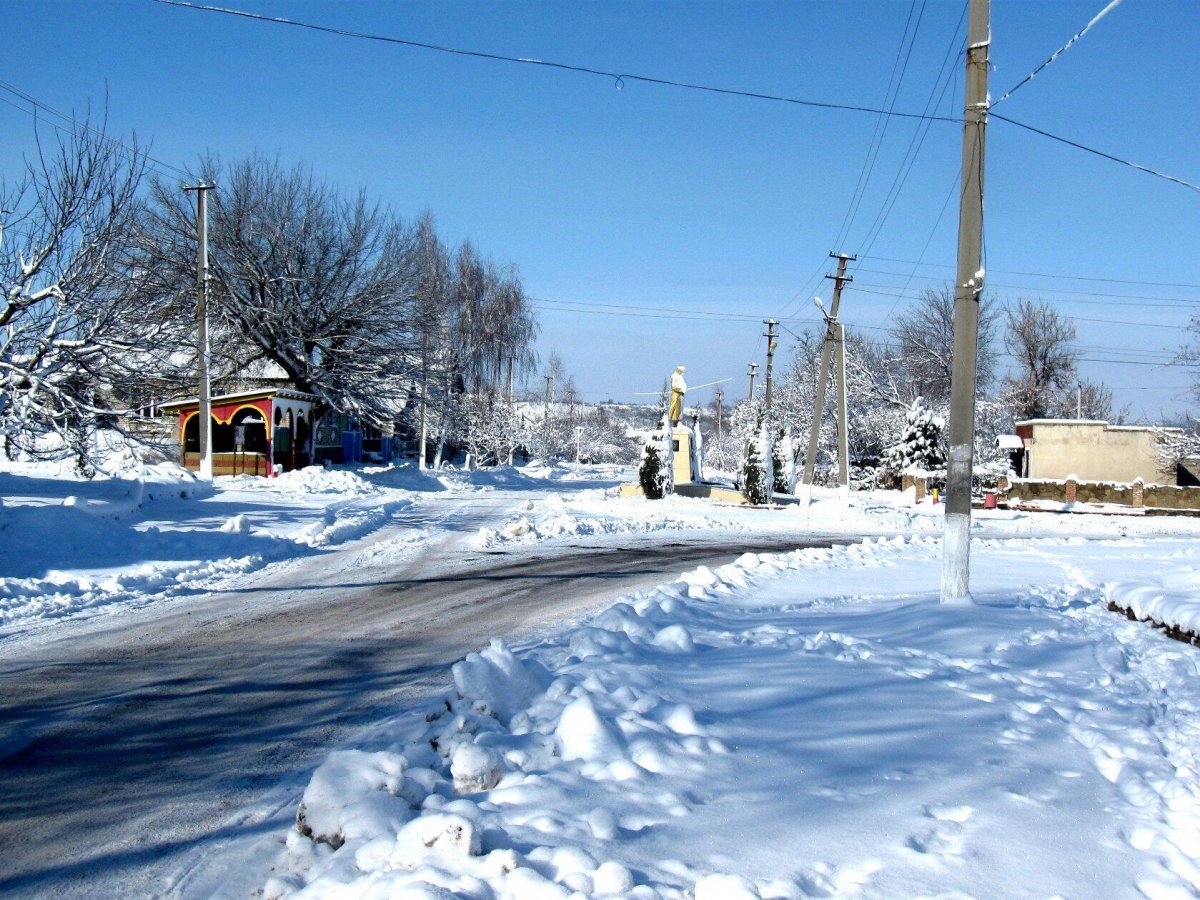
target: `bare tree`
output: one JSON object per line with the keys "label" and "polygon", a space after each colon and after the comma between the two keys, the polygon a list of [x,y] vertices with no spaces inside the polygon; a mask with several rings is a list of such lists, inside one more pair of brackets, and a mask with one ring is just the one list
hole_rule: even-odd
{"label": "bare tree", "polygon": [[1191,382],[1192,398],[1200,404],[1200,313],[1191,319],[1188,329],[1189,339],[1187,343],[1180,347],[1175,363],[1191,367]]}
{"label": "bare tree", "polygon": [[166,291],[149,298],[141,294],[150,277],[143,265],[138,189],[145,172],[145,153],[104,136],[102,122],[95,129],[86,123],[48,147],[39,140],[36,157],[26,161],[15,183],[0,183],[0,434],[30,450],[37,434],[58,431],[75,451],[85,471],[90,453],[88,437],[98,416],[126,411],[171,366],[167,355],[180,341],[179,320],[172,314],[176,296]]}
{"label": "bare tree", "polygon": [[1181,474],[1185,465],[1190,462],[1193,466],[1200,461],[1200,423],[1191,420],[1178,428],[1155,429],[1155,444],[1158,474],[1163,477],[1165,484],[1181,484]]}
{"label": "bare tree", "polygon": [[[914,304],[897,317],[892,336],[910,383],[908,402],[921,395],[935,404],[949,399],[950,393],[954,336],[954,295],[948,287],[937,290],[927,289]],[[989,294],[980,297],[976,383],[980,391],[986,391],[994,381],[997,363],[996,336],[999,323],[999,312]]]}
{"label": "bare tree", "polygon": [[[349,198],[317,180],[303,167],[285,169],[277,162],[256,155],[225,169],[215,158],[202,161],[199,176],[218,185],[211,208],[210,255],[213,294],[210,308],[229,345],[243,351],[229,363],[239,367],[259,357],[278,365],[297,388],[318,395],[327,405],[382,426],[393,421],[409,394],[419,366],[418,246],[416,231],[359,193]],[[159,268],[183,283],[194,276],[194,213],[176,184],[154,183],[154,218],[160,238]]]}
{"label": "bare tree", "polygon": [[1104,383],[1083,379],[1076,384],[1074,392],[1069,390],[1060,402],[1059,415],[1065,418],[1076,417],[1085,419],[1102,420],[1119,424],[1124,421],[1128,409],[1118,411],[1114,410],[1114,402],[1112,392]]}
{"label": "bare tree", "polygon": [[500,268],[490,261],[480,257],[469,241],[456,252],[451,263],[451,279],[447,303],[442,309],[436,325],[443,342],[439,358],[444,401],[441,428],[434,464],[440,463],[452,421],[452,406],[461,398],[473,395],[484,395],[489,403],[496,403],[498,391],[507,376],[507,365],[510,360],[517,371],[528,371],[533,365],[532,343],[537,333],[536,321],[515,267]]}
{"label": "bare tree", "polygon": [[1077,353],[1072,345],[1077,331],[1072,323],[1044,302],[1020,299],[1016,307],[1007,311],[1006,345],[1015,360],[1016,370],[1006,378],[1006,387],[1013,399],[1015,419],[1041,418],[1060,411],[1064,396],[1076,385]]}

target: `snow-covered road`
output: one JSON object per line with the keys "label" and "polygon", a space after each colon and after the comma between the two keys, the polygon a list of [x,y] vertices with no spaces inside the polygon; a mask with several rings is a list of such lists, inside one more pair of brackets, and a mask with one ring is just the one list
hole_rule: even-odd
{"label": "snow-covered road", "polygon": [[[784,550],[800,545],[796,537],[765,538],[699,533],[690,547],[686,532],[655,543],[617,538],[603,541],[601,549],[568,546],[475,550],[479,529],[498,526],[539,494],[528,490],[431,494],[393,512],[387,525],[330,553],[277,563],[243,577],[239,587],[211,595],[164,600],[116,615],[71,622],[7,642],[0,679],[7,702],[0,714],[5,785],[0,809],[0,893],[90,897],[159,893],[165,877],[193,847],[277,827],[292,814],[287,779],[310,770],[322,755],[381,709],[445,686],[449,665],[496,634],[512,638],[597,608],[618,594],[658,585],[697,565],[728,562],[745,549]],[[279,817],[229,824],[228,816],[270,787],[280,791]]]}

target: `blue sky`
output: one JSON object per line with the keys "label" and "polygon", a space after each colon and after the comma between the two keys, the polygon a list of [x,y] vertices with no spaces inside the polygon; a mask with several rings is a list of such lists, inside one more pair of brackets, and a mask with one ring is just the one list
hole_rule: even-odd
{"label": "blue sky", "polygon": [[[747,362],[763,360],[762,317],[774,316],[796,333],[818,322],[811,295],[829,296],[827,251],[859,252],[854,284],[843,297],[843,321],[877,340],[916,290],[946,284],[953,274],[961,129],[955,124],[932,122],[887,218],[880,217],[919,122],[892,119],[854,216],[847,217],[879,117],[722,96],[576,74],[349,39],[136,0],[49,3],[0,0],[7,43],[0,78],[56,107],[78,113],[108,101],[110,130],[153,142],[154,157],[184,167],[208,150],[233,159],[260,150],[302,164],[347,190],[362,187],[406,216],[432,209],[447,239],[470,239],[498,260],[516,262],[540,311],[540,353],[559,352],[587,400],[656,390],[676,364],[686,364],[693,384],[729,377],[727,398],[745,396]],[[820,101],[877,107],[883,104],[907,23],[920,19],[894,108],[957,115],[961,105],[961,2],[871,3],[431,3],[226,1],[240,9],[420,41]],[[1200,194],[993,121],[987,136],[986,248],[990,287],[1002,302],[1039,296],[1076,319],[1085,377],[1104,380],[1138,420],[1186,412],[1187,371],[1165,364],[1200,305]],[[1189,180],[1200,181],[1200,130],[1194,116],[1200,10],[1190,2],[1126,0],[1054,64],[995,111]],[[994,2],[991,89],[996,98],[1060,46],[1105,4],[1090,2]],[[34,143],[28,105],[0,89],[0,173],[11,174]]]}

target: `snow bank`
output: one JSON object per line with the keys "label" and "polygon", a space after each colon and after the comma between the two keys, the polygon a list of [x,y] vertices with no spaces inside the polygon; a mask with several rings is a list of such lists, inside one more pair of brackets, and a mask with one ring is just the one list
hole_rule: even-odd
{"label": "snow bank", "polygon": [[[498,641],[455,666],[453,691],[398,718],[375,737],[373,749],[334,754],[315,774],[300,805],[297,830],[262,841],[258,882],[267,896],[580,897],[745,898],[866,895],[1186,895],[1200,888],[1200,784],[1193,749],[1200,744],[1200,667],[1192,650],[1108,613],[1095,575],[1150,557],[1180,595],[1195,585],[1185,540],[1163,547],[1121,542],[1089,543],[1069,538],[979,542],[973,552],[977,606],[948,608],[936,603],[939,544],[930,539],[879,539],[845,547],[777,555],[746,554],[730,565],[696,570],[657,590],[629,597],[555,639],[519,654]],[[1015,571],[1031,586],[1012,588]]]}
{"label": "snow bank", "polygon": [[1141,572],[1137,581],[1124,580],[1105,584],[1104,589],[1108,602],[1117,609],[1130,612],[1138,618],[1187,632],[1194,637],[1200,635],[1200,572],[1193,564],[1179,569]]}
{"label": "snow bank", "polygon": [[240,576],[274,562],[333,547],[376,531],[414,503],[417,493],[376,483],[359,472],[311,467],[270,479],[241,476],[204,481],[174,463],[132,464],[118,477],[87,480],[64,476],[59,463],[8,463],[0,473],[0,574],[0,628],[68,618],[115,606],[153,602],[157,598],[219,586],[225,578]]}

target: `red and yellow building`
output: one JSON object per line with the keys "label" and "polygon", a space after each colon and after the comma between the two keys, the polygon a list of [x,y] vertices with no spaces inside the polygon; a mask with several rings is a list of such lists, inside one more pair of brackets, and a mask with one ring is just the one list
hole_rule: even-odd
{"label": "red and yellow building", "polygon": [[[269,388],[211,397],[213,475],[249,474],[267,476],[309,465],[313,462],[313,412],[318,400],[315,395],[284,388]],[[161,411],[178,414],[177,436],[180,444],[180,462],[190,469],[199,471],[199,401],[191,399],[160,404]]]}

